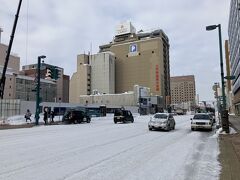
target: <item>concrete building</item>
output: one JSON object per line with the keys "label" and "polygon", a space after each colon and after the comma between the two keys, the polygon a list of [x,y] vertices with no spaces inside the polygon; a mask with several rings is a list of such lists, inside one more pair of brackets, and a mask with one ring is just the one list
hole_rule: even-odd
{"label": "concrete building", "polygon": [[[36,97],[36,93],[37,92],[33,91],[36,87],[36,83],[34,82],[35,78],[27,76],[17,75],[15,78],[16,85],[15,88],[15,99],[19,99],[27,101],[35,101]],[[42,102],[54,102],[57,94],[57,87],[56,83],[50,80],[40,79],[40,88],[41,86],[40,92],[40,96],[42,100]]]}
{"label": "concrete building", "polygon": [[179,76],[171,77],[171,103],[174,104],[180,104],[186,102],[191,102],[195,105],[196,90],[195,85],[195,80],[194,75],[189,75],[187,76]]}
{"label": "concrete building", "polygon": [[231,74],[231,75],[236,77],[235,78],[232,83],[233,85],[232,92],[234,97],[233,98],[233,103],[235,107],[235,112],[236,114],[240,114],[240,1],[238,0],[231,0],[230,10],[229,21],[228,29],[230,53]]}
{"label": "concrete building", "polygon": [[[55,95],[50,97],[46,99],[48,103],[49,102],[69,102],[69,96],[68,92],[69,86],[69,76],[65,75],[64,74],[64,70],[63,68],[48,64],[44,63],[41,63],[41,73],[40,71],[42,82],[45,78],[46,80],[47,69],[53,66],[59,70],[59,78],[56,80],[54,80],[48,79],[49,84],[49,88],[48,90],[51,95],[50,91],[52,91],[51,87],[52,81],[55,85],[56,83],[56,93],[54,93]],[[19,73],[22,75],[30,77],[35,78],[37,68],[37,64],[29,64],[31,65],[26,65],[22,67],[22,71]],[[43,94],[49,93],[48,92],[43,92]],[[46,91],[47,91],[47,87],[46,86]]]}
{"label": "concrete building", "polygon": [[123,93],[131,90],[134,85],[138,84],[141,86],[149,87],[153,95],[163,96],[165,102],[168,106],[170,103],[170,79],[169,56],[169,42],[168,38],[165,33],[161,29],[149,32],[145,32],[137,33],[135,29],[130,22],[120,24],[117,28],[116,33],[113,41],[108,44],[102,45],[99,47],[101,52],[112,52],[116,55],[115,68],[115,93]]}
{"label": "concrete building", "polygon": [[[20,59],[18,56],[11,54],[8,65],[6,75],[6,79],[4,93],[4,99],[19,99],[27,101],[34,101],[36,98],[35,92],[31,90],[35,90],[35,77],[37,64],[26,65],[22,67],[23,71],[20,71]],[[69,94],[68,96],[69,88],[69,76],[63,75],[63,69],[59,67],[60,71],[60,79],[56,82],[50,80],[46,80],[45,77],[46,73],[46,69],[41,70],[41,89],[40,93],[41,95],[42,101],[48,102],[52,102],[59,101],[60,97],[62,102],[68,102]],[[4,66],[5,61],[6,53],[8,46],[4,45],[5,44],[0,44],[0,76]],[[51,65],[45,64],[41,67],[44,68],[48,67]]]}
{"label": "concrete building", "polygon": [[[234,113],[235,111],[235,107],[233,105],[233,101],[232,84],[232,80],[228,79],[227,78],[225,83],[226,99],[226,106],[229,111],[229,113]],[[229,49],[229,44],[228,40],[225,40],[225,51],[226,67],[226,76],[228,76],[228,78],[231,74],[230,66]]]}
{"label": "concrete building", "polygon": [[73,73],[73,75],[70,82],[70,91],[69,98],[70,102],[74,103],[78,103],[80,95],[89,95],[95,92],[107,94],[111,94],[115,93],[115,57],[113,53],[109,52],[104,52],[106,53],[100,53],[93,55],[85,55],[87,54],[78,55],[77,60],[77,72]]}
{"label": "concrete building", "polygon": [[69,94],[69,102],[72,103],[78,103],[79,100],[78,99],[80,95],[90,95],[91,91],[91,71],[89,63],[89,56],[84,54],[82,55],[78,55],[77,58],[77,72],[73,73],[73,74],[70,81]]}
{"label": "concrete building", "polygon": [[125,92],[126,93],[112,94],[98,94],[84,95],[80,95],[79,100],[79,104],[84,104],[87,106],[96,106],[104,105],[108,107],[119,107],[134,106],[139,108],[137,109],[141,109],[141,114],[146,114],[158,112],[162,112],[164,107],[164,105],[163,98],[159,96],[151,96],[150,92],[150,88],[138,86],[138,85],[133,86],[133,91]]}
{"label": "concrete building", "polygon": [[[3,98],[6,99],[14,99],[15,97],[15,78],[18,73],[19,75],[20,63],[20,57],[16,56],[18,55],[11,54],[9,58],[9,60],[6,73],[6,79],[5,83],[4,94]],[[8,48],[8,46],[0,43],[0,78],[1,78],[4,65],[5,64],[6,52]]]}
{"label": "concrete building", "polygon": [[100,93],[110,94],[114,94],[115,92],[115,57],[113,53],[109,52],[105,53],[100,53],[93,55],[90,56],[91,75],[91,91],[96,90]]}

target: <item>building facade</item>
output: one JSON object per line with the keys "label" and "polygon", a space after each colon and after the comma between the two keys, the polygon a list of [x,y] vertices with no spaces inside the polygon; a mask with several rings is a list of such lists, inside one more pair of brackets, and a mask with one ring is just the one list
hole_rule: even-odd
{"label": "building facade", "polygon": [[[49,89],[52,81],[55,85],[56,83],[56,87],[55,92],[56,90],[55,96],[51,97],[51,99],[47,98],[47,102],[69,102],[69,96],[68,92],[70,92],[66,89],[69,89],[69,76],[65,75],[64,74],[64,70],[63,68],[48,64],[42,63],[41,62],[41,67],[40,76],[42,80],[47,79],[49,80]],[[29,64],[31,65],[26,65],[22,67],[22,71],[19,73],[22,75],[29,77],[35,78],[36,74],[37,66],[37,64]],[[54,67],[58,69],[59,71],[59,78],[56,80],[51,80],[51,78],[48,78],[46,77],[47,71],[50,67]],[[53,89],[50,89],[48,90],[50,94]]]}
{"label": "building facade", "polygon": [[91,93],[91,71],[89,63],[89,56],[84,54],[77,56],[77,72],[73,73],[73,74],[70,80],[69,95],[69,102],[72,103],[78,103],[79,99],[78,99],[80,95],[90,95]]}
{"label": "building facade", "polygon": [[90,56],[90,61],[89,63],[91,67],[91,91],[96,90],[100,93],[107,94],[114,94],[115,92],[115,57],[113,53],[109,52],[105,53],[100,53],[93,55]]}
{"label": "building facade", "polygon": [[153,95],[163,96],[166,104],[170,104],[170,79],[169,56],[169,42],[168,38],[165,33],[161,30],[157,30],[149,32],[143,32],[137,34],[135,29],[130,22],[124,23],[117,27],[116,35],[113,41],[108,44],[102,45],[99,47],[101,52],[107,52],[109,51],[114,53],[116,57],[115,66],[115,93],[123,93],[131,90],[133,86],[137,84],[141,86],[149,87]]}
{"label": "building facade", "polygon": [[240,114],[240,0],[231,0],[228,29],[230,53],[231,74],[231,75],[236,77],[235,78],[232,83],[233,87],[232,89],[233,97],[233,103],[235,107],[235,113]]}
{"label": "building facade", "polygon": [[[34,91],[36,88],[36,84],[34,81],[35,78],[34,78],[27,76],[18,75],[15,79],[16,84],[15,99],[19,99],[27,101],[35,101],[36,99],[36,91]],[[49,80],[41,79],[40,82],[40,88],[41,86],[40,93],[41,101],[44,102],[54,102],[57,94],[57,87],[56,83]]]}
{"label": "building facade", "polygon": [[171,103],[174,104],[179,104],[187,102],[191,102],[195,105],[196,90],[195,85],[195,80],[194,75],[189,75],[187,76],[179,76],[171,77]]}
{"label": "building facade", "polygon": [[89,95],[95,92],[103,94],[114,94],[115,92],[115,57],[113,53],[109,52],[103,52],[105,53],[100,53],[93,55],[85,55],[87,54],[78,55],[77,60],[77,72],[73,73],[70,83],[70,89],[69,98],[70,102],[74,103],[78,103],[80,95]]}
{"label": "building facade", "polygon": [[[20,57],[19,57],[16,55],[11,54],[9,58],[8,66],[7,67],[5,85],[4,90],[4,94],[3,98],[6,99],[14,99],[15,97],[15,82],[16,84],[15,79],[16,75],[19,74],[20,64]],[[6,54],[8,47],[9,46],[0,43],[0,78],[2,77],[2,73],[5,62]]]}

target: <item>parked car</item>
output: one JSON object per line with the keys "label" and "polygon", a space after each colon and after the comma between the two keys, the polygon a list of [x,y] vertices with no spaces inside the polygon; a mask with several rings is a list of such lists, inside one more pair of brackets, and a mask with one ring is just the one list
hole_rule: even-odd
{"label": "parked car", "polygon": [[115,110],[114,115],[114,123],[116,124],[117,122],[121,122],[125,123],[128,122],[132,122],[133,124],[134,120],[133,116],[131,112],[132,111],[127,110],[123,110],[119,109],[117,110]]}
{"label": "parked car", "polygon": [[174,130],[175,128],[175,124],[176,124],[174,119],[173,114],[169,113],[157,113],[152,117],[151,118],[148,124],[148,127],[150,131],[155,129],[159,129],[168,130],[166,131]]}
{"label": "parked car", "polygon": [[73,109],[74,110],[70,110],[66,111],[66,112],[63,117],[62,120],[65,123],[78,123],[85,122],[90,123],[91,119],[91,117],[85,112],[81,110],[77,110]]}
{"label": "parked car", "polygon": [[189,119],[191,120],[191,130],[201,129],[205,129],[212,130],[213,122],[211,118],[208,113],[197,113],[199,114],[195,114],[193,118]]}

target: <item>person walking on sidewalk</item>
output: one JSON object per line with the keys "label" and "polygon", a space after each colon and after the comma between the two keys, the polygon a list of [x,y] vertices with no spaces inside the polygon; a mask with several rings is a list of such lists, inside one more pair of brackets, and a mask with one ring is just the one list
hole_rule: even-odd
{"label": "person walking on sidewalk", "polygon": [[53,123],[54,123],[54,112],[52,110],[50,113],[50,122]]}
{"label": "person walking on sidewalk", "polygon": [[48,109],[46,108],[44,108],[44,116],[43,119],[46,126],[48,122]]}
{"label": "person walking on sidewalk", "polygon": [[30,121],[31,123],[31,118],[30,118],[32,114],[31,113],[29,109],[27,109],[27,111],[25,115],[26,123],[29,119]]}

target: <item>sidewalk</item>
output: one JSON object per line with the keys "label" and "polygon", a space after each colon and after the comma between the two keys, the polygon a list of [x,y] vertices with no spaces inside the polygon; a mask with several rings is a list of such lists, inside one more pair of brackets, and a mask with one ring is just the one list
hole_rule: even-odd
{"label": "sidewalk", "polygon": [[229,116],[229,120],[230,126],[234,128],[238,133],[237,134],[221,135],[219,136],[220,152],[219,158],[222,168],[221,174],[220,176],[220,180],[239,180],[240,178],[240,117],[234,116]]}
{"label": "sidewalk", "polygon": [[[34,122],[30,123],[29,123],[17,125],[11,125],[7,124],[3,125],[0,125],[0,130],[12,129],[25,128],[31,128],[37,125],[35,125],[35,122]],[[46,124],[48,125],[46,126],[57,125],[63,124],[61,122],[57,121],[55,122]],[[38,126],[44,125],[44,124],[43,122],[39,122],[39,125]]]}

